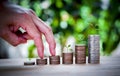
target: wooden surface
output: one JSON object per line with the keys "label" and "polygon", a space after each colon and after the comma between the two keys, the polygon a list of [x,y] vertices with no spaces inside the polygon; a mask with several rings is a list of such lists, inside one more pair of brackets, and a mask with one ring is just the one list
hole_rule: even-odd
{"label": "wooden surface", "polygon": [[[101,57],[100,64],[84,64],[76,65],[78,64],[66,65],[61,64],[59,65],[52,65],[36,66],[38,65],[30,66],[24,66],[23,64],[25,60],[26,62],[26,59],[0,59],[0,76],[120,76],[120,58],[118,57]],[[35,60],[34,58],[33,60]]]}

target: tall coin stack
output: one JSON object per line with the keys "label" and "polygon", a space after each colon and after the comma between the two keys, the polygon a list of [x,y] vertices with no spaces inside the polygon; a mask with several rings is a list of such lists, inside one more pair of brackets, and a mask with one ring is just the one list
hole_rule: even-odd
{"label": "tall coin stack", "polygon": [[100,52],[99,54],[100,48],[100,41],[99,43],[100,39],[99,35],[89,35],[88,40],[88,63],[96,64],[100,62]]}
{"label": "tall coin stack", "polygon": [[77,45],[79,44],[75,45],[75,63],[78,64],[82,64],[86,63],[86,48],[85,44]]}

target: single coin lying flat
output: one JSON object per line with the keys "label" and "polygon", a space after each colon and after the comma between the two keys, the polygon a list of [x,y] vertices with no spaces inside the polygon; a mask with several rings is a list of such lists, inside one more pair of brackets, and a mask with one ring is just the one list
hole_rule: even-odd
{"label": "single coin lying flat", "polygon": [[28,61],[24,62],[24,65],[35,65],[35,62],[33,61]]}

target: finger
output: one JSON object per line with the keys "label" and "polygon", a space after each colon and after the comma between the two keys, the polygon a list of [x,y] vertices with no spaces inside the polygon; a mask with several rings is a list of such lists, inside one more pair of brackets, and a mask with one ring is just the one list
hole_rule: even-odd
{"label": "finger", "polygon": [[40,32],[41,32],[45,35],[47,42],[48,42],[51,55],[53,55],[54,57],[55,53],[55,49],[56,45],[52,31],[48,26],[47,28],[47,26],[42,20],[37,17],[33,11],[30,11],[31,13],[32,18],[35,25],[36,25]]}
{"label": "finger", "polygon": [[[38,56],[41,58],[43,58],[44,56],[43,52],[44,54],[44,49],[41,36],[40,33],[36,27],[32,22],[31,20],[28,20],[28,22],[26,21],[27,22],[22,24],[25,25],[30,25],[28,26],[24,26],[24,28],[25,28],[28,35],[26,35],[27,36],[28,36],[33,39],[37,48]],[[24,36],[25,37],[25,34]]]}
{"label": "finger", "polygon": [[[23,17],[18,20],[20,21],[16,21],[17,25],[18,23],[21,28],[22,26],[22,30],[23,28],[27,33],[27,35],[28,33],[27,38],[25,34],[23,37],[26,37],[27,39],[28,35],[30,39],[31,37],[34,41],[37,48],[38,56],[41,58],[43,58],[43,50],[44,50],[41,37],[40,33],[34,24],[32,20],[31,16],[25,13],[25,14],[20,15]],[[21,24],[20,22],[21,20]]]}
{"label": "finger", "polygon": [[34,41],[37,48],[37,51],[40,58],[43,59],[44,55],[44,47],[42,41],[41,35],[39,36],[34,37]]}
{"label": "finger", "polygon": [[55,55],[55,49],[56,45],[52,31],[48,26],[47,28],[47,26],[43,21],[39,19],[34,17],[33,20],[35,25],[38,27],[39,31],[40,31],[44,34],[49,45],[49,47],[51,55]]}

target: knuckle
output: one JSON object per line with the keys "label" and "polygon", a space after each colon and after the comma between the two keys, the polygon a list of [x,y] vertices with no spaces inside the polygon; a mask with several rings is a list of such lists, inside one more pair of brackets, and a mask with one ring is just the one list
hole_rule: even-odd
{"label": "knuckle", "polygon": [[29,14],[25,11],[18,14],[22,15],[24,15],[22,16]]}
{"label": "knuckle", "polygon": [[35,37],[35,40],[40,39],[42,37],[38,34],[37,34],[33,37]]}
{"label": "knuckle", "polygon": [[54,42],[53,40],[54,49],[55,48],[56,44],[55,40]]}
{"label": "knuckle", "polygon": [[52,32],[52,30],[49,26],[48,28],[47,26],[48,32]]}
{"label": "knuckle", "polygon": [[16,46],[20,43],[12,43],[13,46]]}
{"label": "knuckle", "polygon": [[51,47],[51,48],[55,49],[56,45],[56,43],[55,42],[51,42],[53,43]]}
{"label": "knuckle", "polygon": [[10,43],[14,46],[20,45],[19,44],[21,43],[20,39],[16,40],[14,40],[14,41]]}
{"label": "knuckle", "polygon": [[29,12],[34,15],[35,15],[35,12],[31,9],[29,9]]}
{"label": "knuckle", "polygon": [[28,19],[29,18],[29,14],[26,12],[22,13],[21,14],[22,18],[26,19],[27,18]]}
{"label": "knuckle", "polygon": [[56,46],[56,43],[55,40],[53,44]]}

